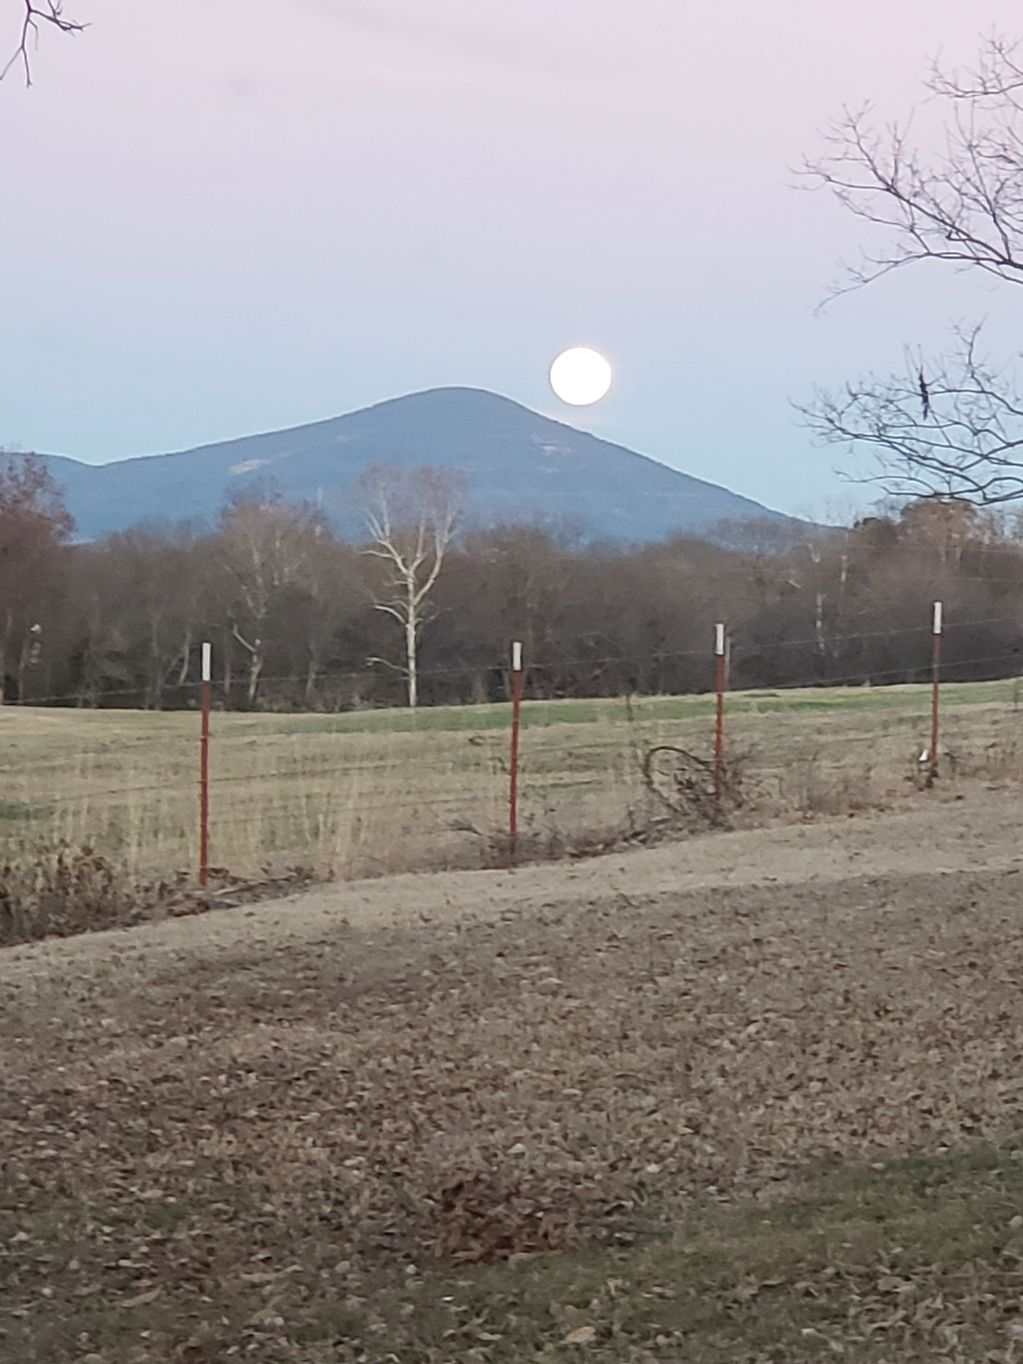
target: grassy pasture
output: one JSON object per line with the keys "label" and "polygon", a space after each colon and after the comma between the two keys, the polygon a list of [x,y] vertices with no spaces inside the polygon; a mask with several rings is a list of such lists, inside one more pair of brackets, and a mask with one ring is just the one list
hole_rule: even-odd
{"label": "grassy pasture", "polygon": [[[303,715],[215,714],[211,755],[213,863],[241,876],[302,865],[318,873],[355,874],[473,863],[506,822],[508,705]],[[197,718],[196,714],[10,708],[0,710],[0,848],[8,856],[62,840],[92,846],[133,876],[147,880],[194,867],[197,853]],[[728,698],[729,745],[748,756],[748,794],[758,814],[832,812],[886,802],[910,789],[915,756],[928,739],[929,688],[902,686],[735,693]],[[697,696],[525,703],[522,797],[523,825],[537,843],[594,839],[644,825],[664,812],[641,780],[641,756],[655,744],[676,744],[705,757],[710,754],[713,696]],[[1016,766],[1018,684],[1010,681],[945,686],[943,737],[959,774],[982,771],[1001,776]]]}

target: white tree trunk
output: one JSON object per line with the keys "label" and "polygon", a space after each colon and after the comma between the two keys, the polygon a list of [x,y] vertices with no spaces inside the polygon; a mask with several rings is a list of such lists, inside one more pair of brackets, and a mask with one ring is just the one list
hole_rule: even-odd
{"label": "white tree trunk", "polygon": [[406,663],[409,707],[414,710],[417,706],[418,697],[417,640],[416,619],[414,611],[405,622]]}
{"label": "white tree trunk", "polygon": [[187,684],[190,663],[192,631],[190,625],[186,630],[182,644],[180,665],[178,671],[177,684],[179,688],[183,687]]}
{"label": "white tree trunk", "polygon": [[256,638],[251,642],[245,639],[235,623],[232,627],[232,635],[246,651],[249,657],[248,680],[247,696],[249,705],[254,703],[263,666],[262,638]]}
{"label": "white tree trunk", "polygon": [[261,650],[257,648],[250,654],[248,688],[247,694],[249,706],[254,705],[258,689],[259,680],[263,664]]}

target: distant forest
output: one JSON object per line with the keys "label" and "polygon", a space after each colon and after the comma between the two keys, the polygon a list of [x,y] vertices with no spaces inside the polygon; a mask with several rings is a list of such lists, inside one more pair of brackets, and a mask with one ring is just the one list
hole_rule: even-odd
{"label": "distant forest", "polygon": [[[22,455],[0,464],[0,670],[6,703],[179,709],[197,704],[201,643],[212,642],[214,704],[232,708],[337,710],[408,703],[410,649],[420,704],[484,702],[507,697],[510,641],[524,643],[527,695],[543,698],[696,692],[711,687],[713,625],[728,623],[732,688],[911,682],[928,676],[930,603],[944,601],[946,675],[957,680],[1014,675],[1023,664],[1023,536],[1017,523],[956,500],[924,500],[838,531],[751,522],[723,528],[719,544],[681,536],[638,547],[587,544],[578,536],[516,525],[459,533],[450,500],[457,490],[422,481],[376,502],[363,546],[339,541],[320,513],[257,490],[225,507],[215,531],[150,527],[79,545],[58,491],[39,462]],[[409,621],[409,601],[424,589]]]}

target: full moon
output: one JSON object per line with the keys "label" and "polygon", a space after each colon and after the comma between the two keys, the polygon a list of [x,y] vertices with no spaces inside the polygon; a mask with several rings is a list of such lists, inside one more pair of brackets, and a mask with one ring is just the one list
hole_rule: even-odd
{"label": "full moon", "polygon": [[566,350],[555,359],[550,369],[550,383],[555,394],[565,403],[576,406],[584,406],[594,404],[606,396],[612,384],[612,370],[608,361],[597,352],[589,348],[579,347]]}

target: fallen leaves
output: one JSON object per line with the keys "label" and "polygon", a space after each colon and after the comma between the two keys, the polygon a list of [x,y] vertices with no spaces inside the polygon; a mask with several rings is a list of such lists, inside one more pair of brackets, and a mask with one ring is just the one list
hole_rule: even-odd
{"label": "fallen leaves", "polygon": [[574,1224],[565,1210],[571,1203],[571,1191],[564,1191],[560,1198],[552,1198],[550,1192],[542,1195],[532,1194],[518,1181],[500,1182],[492,1175],[479,1173],[459,1178],[442,1189],[439,1201],[441,1228],[435,1248],[438,1255],[455,1263],[477,1264],[529,1254],[567,1250],[575,1240]]}
{"label": "fallen leaves", "polygon": [[569,1332],[563,1339],[564,1344],[579,1346],[591,1344],[597,1339],[597,1329],[590,1325],[582,1325]]}
{"label": "fallen leaves", "polygon": [[[369,1320],[372,1276],[491,1264],[593,1245],[642,1245],[696,1198],[729,1200],[785,1180],[805,1156],[869,1157],[995,1137],[1021,1101],[1023,1022],[1013,964],[1023,953],[1023,934],[1011,881],[990,876],[885,878],[820,887],[809,885],[604,900],[482,923],[326,933],[322,941],[284,951],[240,941],[218,955],[130,956],[43,980],[19,998],[0,998],[6,1202],[0,1208],[0,1257],[10,1280],[5,1299],[34,1348],[42,1311],[65,1314],[75,1332],[98,1311],[165,1320],[138,1359],[188,1358],[218,1360],[242,1330],[252,1360],[303,1359],[287,1341],[309,1302],[331,1294],[376,1342],[388,1323]],[[920,1332],[949,1314],[897,1264],[876,1267],[863,1338]],[[512,1334],[499,1319],[461,1320],[447,1307],[443,1328],[487,1362]],[[552,1322],[544,1344],[617,1349],[605,1317],[586,1308],[588,1318]],[[721,1299],[736,1318],[752,1317],[783,1288],[765,1274],[732,1282]],[[657,1314],[672,1294],[663,1283],[646,1286],[653,1321],[641,1350],[670,1350],[678,1343]],[[865,1292],[864,1284],[808,1277],[806,1299]],[[614,1277],[603,1302],[611,1317],[629,1302],[630,1285]],[[968,915],[942,913],[966,896],[978,906]],[[999,1221],[1006,1240],[1018,1227],[1008,1207]],[[243,1325],[223,1325],[225,1294]],[[321,1357],[347,1360],[334,1340]]]}
{"label": "fallen leaves", "polygon": [[162,1288],[158,1286],[157,1287],[136,1295],[130,1298],[122,1300],[116,1304],[121,1308],[127,1309],[147,1305],[156,1301],[160,1296],[162,1292]]}

